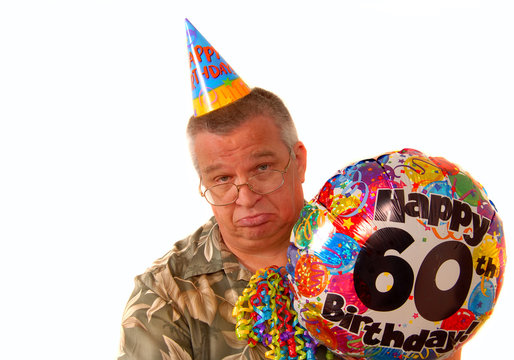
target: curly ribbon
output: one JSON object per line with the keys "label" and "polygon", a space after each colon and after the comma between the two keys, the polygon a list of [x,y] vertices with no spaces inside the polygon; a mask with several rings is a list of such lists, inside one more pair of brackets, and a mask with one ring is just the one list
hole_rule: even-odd
{"label": "curly ribbon", "polygon": [[253,275],[247,287],[237,301],[231,315],[236,319],[236,335],[239,340],[247,340],[249,345],[253,347],[259,342],[269,349],[265,353],[266,359],[281,360],[315,360],[316,341],[308,335],[298,322],[298,315],[291,305],[293,300],[293,294],[290,290],[287,280],[282,277],[281,272],[282,268],[274,266],[259,271]]}

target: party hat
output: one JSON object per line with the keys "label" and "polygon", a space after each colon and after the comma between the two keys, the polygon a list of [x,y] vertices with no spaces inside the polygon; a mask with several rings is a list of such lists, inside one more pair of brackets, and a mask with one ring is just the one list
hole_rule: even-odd
{"label": "party hat", "polygon": [[196,117],[227,105],[248,94],[250,90],[246,84],[193,25],[185,18],[190,65],[194,115]]}

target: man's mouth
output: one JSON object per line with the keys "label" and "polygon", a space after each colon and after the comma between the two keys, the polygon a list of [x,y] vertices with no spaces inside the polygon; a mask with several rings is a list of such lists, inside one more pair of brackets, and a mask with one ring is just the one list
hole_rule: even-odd
{"label": "man's mouth", "polygon": [[271,218],[271,214],[263,213],[261,214],[253,215],[244,217],[239,219],[236,221],[236,225],[240,226],[241,227],[253,227],[262,225],[269,221]]}

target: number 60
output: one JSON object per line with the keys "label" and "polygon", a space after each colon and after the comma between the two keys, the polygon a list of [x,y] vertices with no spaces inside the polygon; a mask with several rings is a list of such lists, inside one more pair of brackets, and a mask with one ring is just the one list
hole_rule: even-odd
{"label": "number 60", "polygon": [[[384,256],[387,250],[396,250],[400,254],[415,241],[408,232],[402,229],[389,227],[381,229],[371,235],[357,257],[354,272],[354,286],[357,294],[362,303],[372,310],[383,311],[392,311],[403,305],[408,298],[414,284],[414,299],[416,307],[421,316],[430,321],[438,321],[446,319],[460,309],[467,296],[472,277],[473,267],[471,253],[467,246],[457,241],[446,241],[434,247],[425,257],[419,269],[416,279],[409,263],[400,257],[392,255]],[[460,269],[459,277],[453,286],[446,290],[441,290],[436,283],[436,276],[439,269],[444,262],[452,259],[458,262]],[[376,284],[377,277],[386,272],[393,276],[394,282],[391,288],[385,292],[378,290]]]}

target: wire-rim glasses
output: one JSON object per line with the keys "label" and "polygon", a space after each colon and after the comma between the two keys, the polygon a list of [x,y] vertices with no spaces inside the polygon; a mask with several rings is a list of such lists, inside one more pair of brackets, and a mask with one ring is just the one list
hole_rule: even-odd
{"label": "wire-rim glasses", "polygon": [[202,192],[202,184],[200,179],[199,191],[202,197],[204,197],[208,203],[214,206],[223,206],[232,204],[238,199],[240,188],[245,185],[253,192],[260,195],[267,195],[279,189],[285,183],[285,175],[287,172],[291,162],[291,153],[287,164],[283,171],[279,170],[271,169],[264,171],[249,178],[246,183],[238,184],[231,183],[212,185]]}

